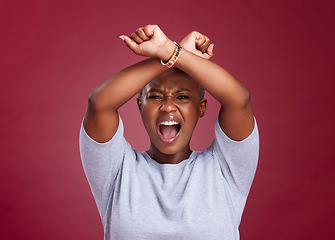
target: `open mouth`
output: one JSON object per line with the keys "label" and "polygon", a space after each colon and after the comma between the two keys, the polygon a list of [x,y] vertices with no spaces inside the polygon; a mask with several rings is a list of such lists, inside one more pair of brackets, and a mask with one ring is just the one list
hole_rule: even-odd
{"label": "open mouth", "polygon": [[158,127],[159,133],[163,142],[165,142],[169,143],[175,140],[179,134],[181,128],[181,124],[173,120],[168,120],[170,121],[164,121],[160,123],[159,123]]}

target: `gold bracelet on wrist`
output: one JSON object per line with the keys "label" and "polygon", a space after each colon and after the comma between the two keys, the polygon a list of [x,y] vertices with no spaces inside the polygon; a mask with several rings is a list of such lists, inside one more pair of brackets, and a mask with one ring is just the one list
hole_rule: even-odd
{"label": "gold bracelet on wrist", "polygon": [[174,43],[176,46],[175,50],[173,54],[170,59],[166,62],[164,62],[161,58],[161,64],[169,68],[171,68],[177,61],[180,55],[182,48],[178,43],[174,42]]}

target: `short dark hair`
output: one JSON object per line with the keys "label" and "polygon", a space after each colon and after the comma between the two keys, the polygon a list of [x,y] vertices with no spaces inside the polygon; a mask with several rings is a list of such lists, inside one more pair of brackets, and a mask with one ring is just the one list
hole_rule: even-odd
{"label": "short dark hair", "polygon": [[205,93],[205,89],[203,87],[199,86],[200,88],[200,95],[201,99],[204,99]]}

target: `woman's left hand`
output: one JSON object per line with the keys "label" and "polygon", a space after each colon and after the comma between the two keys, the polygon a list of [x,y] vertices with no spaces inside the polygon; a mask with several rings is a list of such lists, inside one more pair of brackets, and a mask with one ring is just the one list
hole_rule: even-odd
{"label": "woman's left hand", "polygon": [[185,37],[180,43],[181,46],[185,49],[191,52],[196,55],[206,59],[209,59],[213,57],[213,51],[214,45],[209,38],[205,35],[197,31],[193,31]]}

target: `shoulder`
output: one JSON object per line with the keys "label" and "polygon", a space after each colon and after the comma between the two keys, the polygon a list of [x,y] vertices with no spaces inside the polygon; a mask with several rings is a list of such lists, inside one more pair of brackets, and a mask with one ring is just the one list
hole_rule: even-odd
{"label": "shoulder", "polygon": [[215,125],[215,138],[213,142],[211,147],[215,152],[219,148],[223,150],[228,153],[231,152],[240,151],[244,151],[251,148],[258,152],[259,140],[259,135],[258,126],[255,117],[254,118],[254,127],[252,131],[247,137],[242,140],[238,141],[232,139],[227,136],[221,128],[217,118]]}

